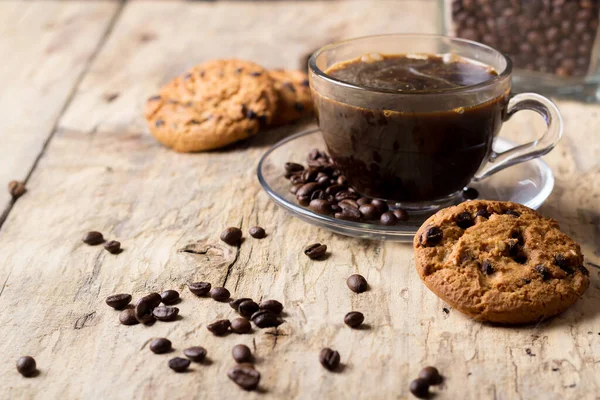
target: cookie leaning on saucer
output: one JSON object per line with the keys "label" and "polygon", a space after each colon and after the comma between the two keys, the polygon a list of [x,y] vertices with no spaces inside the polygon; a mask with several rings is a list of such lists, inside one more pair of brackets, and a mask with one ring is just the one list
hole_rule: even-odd
{"label": "cookie leaning on saucer", "polygon": [[270,124],[277,106],[278,98],[271,78],[265,69],[254,63],[247,61],[231,59],[209,61],[194,67],[182,76],[175,78],[161,89],[158,94],[149,98],[146,105],[145,116],[151,133],[157,140],[179,152],[193,152],[218,148],[255,135],[261,127]]}
{"label": "cookie leaning on saucer", "polygon": [[278,126],[297,121],[312,114],[314,106],[312,101],[308,78],[305,72],[294,70],[275,69],[268,72],[273,81],[278,97],[278,106],[272,124]]}
{"label": "cookie leaning on saucer", "polygon": [[515,203],[475,200],[441,210],[423,223],[416,235],[413,243],[417,271],[425,284],[429,289],[453,307],[475,319],[506,324],[520,324],[538,321],[559,314],[576,302],[589,286],[589,273],[583,265],[583,257],[578,244],[560,230],[557,222],[542,216],[533,210]]}

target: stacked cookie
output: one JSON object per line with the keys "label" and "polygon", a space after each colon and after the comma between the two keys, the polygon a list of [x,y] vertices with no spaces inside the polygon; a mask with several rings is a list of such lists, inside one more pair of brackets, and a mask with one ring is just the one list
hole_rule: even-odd
{"label": "stacked cookie", "polygon": [[179,152],[195,152],[219,148],[255,135],[266,127],[282,125],[295,121],[311,114],[313,109],[309,86],[306,74],[299,71],[277,70],[268,70],[250,61],[231,59],[209,61],[196,66],[181,76],[175,78],[160,89],[159,93],[149,98],[146,104],[145,115],[150,132],[159,142]]}
{"label": "stacked cookie", "polygon": [[590,284],[589,272],[583,265],[583,256],[578,244],[560,230],[557,222],[542,216],[532,209],[516,203],[476,200],[441,210],[426,221],[417,232],[414,241],[416,268],[419,275],[428,288],[453,307],[477,320],[509,324],[519,324],[539,321],[561,313],[577,301]]}

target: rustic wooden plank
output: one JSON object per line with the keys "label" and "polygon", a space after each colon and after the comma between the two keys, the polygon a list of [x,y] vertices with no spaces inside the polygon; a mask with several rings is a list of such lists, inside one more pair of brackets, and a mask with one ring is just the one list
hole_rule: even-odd
{"label": "rustic wooden plank", "polygon": [[80,1],[76,2],[44,1],[33,2],[3,1],[0,5],[0,53],[3,57],[0,67],[0,146],[0,225],[3,220],[3,214],[10,205],[10,198],[5,188],[10,180],[25,180],[52,131],[56,121],[72,93],[73,89],[96,49],[118,8],[117,3]]}
{"label": "rustic wooden plank", "polygon": [[[223,3],[132,2],[126,6],[117,26],[82,82],[53,139],[29,182],[33,193],[20,200],[2,228],[0,282],[6,282],[0,297],[0,350],[7,362],[0,363],[0,398],[190,398],[409,398],[408,383],[425,364],[437,365],[447,377],[438,399],[477,399],[496,398],[595,399],[600,385],[600,320],[596,305],[600,299],[599,272],[592,271],[592,287],[578,304],[562,316],[533,327],[505,328],[472,322],[437,299],[418,281],[410,245],[356,240],[335,235],[293,219],[274,206],[260,188],[253,173],[259,157],[271,143],[299,126],[270,132],[227,150],[193,155],[176,154],[158,145],[146,132],[141,114],[143,102],[158,86],[193,63],[212,58],[229,56],[246,57],[270,66],[296,67],[300,55],[328,40],[377,32],[435,30],[433,2],[290,2],[269,4]],[[600,151],[600,144],[584,140],[593,135],[600,107],[562,102],[568,134],[563,143],[547,157],[557,175],[557,188],[543,212],[559,219],[583,245],[588,259],[598,265],[599,166],[586,160]],[[215,338],[205,330],[207,322],[235,315],[227,305],[192,297],[184,287],[187,281],[204,279],[228,287],[234,295],[281,299],[286,306],[286,322],[276,330],[255,331],[250,335]],[[130,327],[119,326],[116,313],[103,304],[104,296],[123,291],[137,295],[170,287],[183,293],[180,322]],[[262,378],[261,393],[243,393],[226,378],[232,345],[242,342],[255,349]],[[166,361],[191,344],[208,348],[211,365],[194,365],[191,373],[178,375],[167,370]],[[261,242],[248,237],[238,251],[218,241],[218,233],[231,224],[246,229],[255,224],[263,225],[270,235]],[[93,228],[123,242],[125,251],[117,257],[79,242],[82,234]],[[345,368],[341,373],[329,373],[319,366],[316,355],[323,345],[339,349]],[[18,377],[11,362],[24,353],[36,356],[42,374],[33,380]],[[299,253],[304,244],[315,241],[327,243],[333,251],[327,260],[314,263]],[[372,289],[361,295],[351,294],[344,284],[347,276],[355,271],[367,276]],[[343,326],[342,316],[351,309],[365,312],[369,329],[354,331]],[[149,353],[148,340],[161,336],[171,338],[178,352],[160,356]],[[516,139],[528,126],[526,116],[506,133]],[[119,94],[111,104],[101,100],[105,93]],[[148,21],[174,21],[178,23],[152,24]]]}

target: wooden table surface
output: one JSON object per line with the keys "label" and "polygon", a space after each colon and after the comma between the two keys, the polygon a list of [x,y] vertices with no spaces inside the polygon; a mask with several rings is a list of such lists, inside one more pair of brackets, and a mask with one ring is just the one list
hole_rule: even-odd
{"label": "wooden table surface", "polygon": [[[436,365],[447,378],[436,399],[600,399],[600,227],[600,106],[558,101],[565,119],[565,138],[546,158],[556,177],[556,188],[540,212],[555,219],[581,244],[591,272],[591,287],[578,303],[562,315],[534,326],[511,328],[473,322],[445,304],[423,286],[416,273],[410,244],[360,240],[339,236],[294,219],[272,203],[256,181],[255,168],[262,153],[279,138],[302,128],[295,126],[267,132],[229,150],[187,155],[174,153],[155,142],[147,131],[142,114],[144,102],[157,88],[195,63],[219,57],[248,58],[269,67],[298,68],[305,53],[334,40],[377,32],[436,32],[436,5],[433,1],[273,2],[255,4],[241,2],[129,1],[0,1],[0,189],[13,179],[27,180],[28,192],[13,204],[5,190],[0,190],[0,349],[0,399],[262,398],[266,399],[411,398],[407,386],[424,365]],[[229,306],[191,296],[185,283],[202,279],[228,288],[235,297],[279,298],[286,306],[285,323],[278,328],[218,338],[206,331],[207,322],[235,316]],[[124,327],[103,299],[114,292],[129,292],[135,296],[171,288],[182,292],[181,321]],[[227,378],[231,347],[242,342],[253,348],[262,378],[259,392],[244,393]],[[194,365],[188,374],[175,374],[167,368],[167,360],[192,344],[207,347],[211,365]],[[225,226],[239,226],[244,230],[258,223],[270,233],[266,240],[246,240],[238,250],[223,244],[217,237]],[[96,229],[122,242],[126,251],[117,256],[80,243],[83,232]],[[344,371],[330,374],[318,364],[318,351],[327,345],[340,351]],[[520,116],[508,123],[502,134],[521,141],[532,134],[531,116]],[[36,378],[24,379],[15,371],[15,360],[26,353],[37,358],[40,374]],[[318,240],[329,245],[331,257],[315,263],[300,253],[304,245]],[[165,336],[173,342],[176,353],[155,356],[147,349],[150,338]],[[344,282],[351,273],[363,273],[372,289],[361,295],[350,293]],[[364,312],[369,329],[349,330],[341,319],[351,309]],[[191,246],[196,253],[181,252]]]}

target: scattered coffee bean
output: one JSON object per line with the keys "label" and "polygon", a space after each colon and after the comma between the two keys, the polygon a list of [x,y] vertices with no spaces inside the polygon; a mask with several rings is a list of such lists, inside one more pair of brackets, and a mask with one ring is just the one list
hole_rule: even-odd
{"label": "scattered coffee bean", "polygon": [[250,298],[241,298],[233,300],[232,301],[231,299],[229,303],[230,307],[237,311],[238,311],[239,307],[239,305],[243,302],[248,301],[252,301],[252,299]]}
{"label": "scattered coffee bean", "polygon": [[349,326],[353,328],[355,328],[361,325],[364,321],[364,316],[362,313],[353,311],[346,314],[344,318],[344,323]]}
{"label": "scattered coffee bean", "polygon": [[119,320],[121,324],[126,325],[135,325],[139,323],[139,322],[135,316],[135,312],[134,309],[124,309],[119,315]]}
{"label": "scattered coffee bean", "polygon": [[111,307],[115,309],[120,310],[124,308],[131,302],[132,298],[133,297],[129,294],[117,294],[109,296],[106,299],[106,304]]}
{"label": "scattered coffee bean", "polygon": [[386,226],[394,226],[396,225],[398,221],[396,217],[393,212],[389,211],[387,211],[382,214],[380,218],[381,223]]}
{"label": "scattered coffee bean", "polygon": [[153,292],[139,299],[136,303],[136,305],[143,301],[147,302],[151,308],[155,308],[155,307],[159,306],[162,301],[162,297],[157,293]]}
{"label": "scattered coffee bean", "polygon": [[153,309],[152,314],[157,320],[166,322],[170,321],[174,321],[179,313],[179,308],[175,307],[167,306],[160,306]]}
{"label": "scattered coffee bean", "polygon": [[187,370],[191,362],[189,359],[185,359],[180,357],[176,357],[169,360],[168,365],[172,370],[179,373],[183,372]]}
{"label": "scattered coffee bean", "polygon": [[163,304],[167,305],[171,305],[176,303],[180,300],[180,296],[178,291],[174,290],[168,290],[164,291],[160,294],[162,301]]}
{"label": "scattered coffee bean", "polygon": [[231,324],[229,320],[223,319],[224,320],[219,320],[213,323],[208,325],[207,328],[210,332],[217,336],[221,336],[226,334],[229,330]]}
{"label": "scattered coffee bean", "polygon": [[26,191],[26,188],[24,182],[18,181],[10,181],[8,185],[8,190],[13,200],[15,200],[22,196]]}
{"label": "scattered coffee bean", "polygon": [[172,345],[171,341],[165,338],[158,338],[153,340],[152,340],[149,347],[152,352],[156,354],[163,354],[171,351],[172,349]]}
{"label": "scattered coffee bean", "polygon": [[137,303],[134,309],[135,317],[140,323],[149,323],[154,320],[153,311],[154,308],[148,300],[142,300]]}
{"label": "scattered coffee bean", "polygon": [[327,215],[331,213],[331,204],[329,201],[321,199],[313,199],[309,204],[310,209],[317,213]]}
{"label": "scattered coffee bean", "polygon": [[187,348],[183,350],[183,354],[191,360],[196,362],[200,362],[204,360],[206,356],[207,352],[206,349],[200,346],[192,346],[194,347]]}
{"label": "scattered coffee bean", "polygon": [[229,369],[228,373],[228,377],[239,386],[243,389],[249,391],[256,389],[259,383],[261,377],[259,372],[255,370],[251,364],[239,364]]}
{"label": "scattered coffee bean", "polygon": [[469,200],[477,199],[479,196],[479,194],[477,190],[473,188],[464,188],[462,194],[463,198]]}
{"label": "scattered coffee bean", "polygon": [[257,327],[261,329],[271,327],[275,327],[279,325],[283,322],[277,315],[269,311],[264,310],[260,310],[252,315],[251,319]]}
{"label": "scattered coffee bean", "polygon": [[190,291],[194,294],[198,296],[208,296],[211,289],[211,284],[207,282],[195,282],[188,285]]}
{"label": "scattered coffee bean", "polygon": [[22,375],[26,377],[30,377],[34,375],[37,370],[36,363],[35,359],[30,356],[22,356],[17,360],[16,367],[18,372]]}
{"label": "scattered coffee bean", "polygon": [[107,242],[104,245],[105,250],[112,254],[117,254],[121,252],[121,243],[115,240],[112,240]]}
{"label": "scattered coffee bean", "polygon": [[420,244],[424,247],[430,247],[435,246],[440,243],[443,237],[443,233],[441,229],[435,226],[428,229],[423,233],[419,239]]}
{"label": "scattered coffee bean", "polygon": [[472,218],[470,213],[466,212],[462,212],[457,216],[456,221],[456,225],[463,229],[467,229],[475,224]]}
{"label": "scattered coffee bean", "polygon": [[373,199],[371,202],[371,204],[377,208],[381,214],[382,214],[388,211],[389,208],[387,203],[385,201],[378,199]]}
{"label": "scattered coffee bean", "polygon": [[241,242],[242,236],[242,232],[239,228],[235,227],[229,227],[222,232],[220,236],[220,239],[227,244],[232,246],[236,246],[240,244]]}
{"label": "scattered coffee bean", "polygon": [[95,231],[91,231],[87,233],[86,233],[83,238],[83,242],[89,245],[98,245],[104,242],[104,239],[102,233]]}
{"label": "scattered coffee bean", "polygon": [[397,221],[404,221],[402,222],[408,221],[409,217],[408,213],[404,210],[402,209],[397,209],[393,211],[394,216],[399,220]]}
{"label": "scattered coffee bean", "polygon": [[215,287],[210,290],[210,294],[211,298],[217,301],[223,302],[227,301],[230,297],[230,292],[226,288],[220,287]]}
{"label": "scattered coffee bean", "polygon": [[239,314],[243,316],[248,318],[252,316],[253,314],[259,310],[259,305],[255,302],[251,300],[247,300],[245,301],[240,303],[239,306],[238,310]]}
{"label": "scattered coffee bean", "polygon": [[232,350],[232,356],[234,360],[238,363],[248,363],[252,362],[253,358],[251,351],[249,347],[243,344],[239,344],[235,346],[234,346]]}
{"label": "scattered coffee bean", "polygon": [[258,226],[254,226],[249,229],[249,234],[254,238],[258,239],[262,239],[266,237],[266,233],[264,229],[262,227]]}
{"label": "scattered coffee bean", "polygon": [[350,289],[351,290],[356,293],[361,293],[367,291],[368,287],[368,284],[365,278],[361,275],[357,274],[352,274],[354,275],[349,276],[347,280],[347,285]]}
{"label": "scattered coffee bean", "polygon": [[264,300],[259,304],[259,309],[262,310],[271,312],[275,314],[280,314],[283,310],[283,304],[276,300]]}
{"label": "scattered coffee bean", "polygon": [[429,385],[427,381],[421,378],[417,378],[410,383],[410,387],[409,388],[412,394],[417,397],[420,398],[428,398],[429,396]]}
{"label": "scattered coffee bean", "polygon": [[331,371],[334,371],[339,366],[340,362],[340,354],[336,351],[329,348],[325,348],[320,351],[319,356],[319,360],[322,366]]}
{"label": "scattered coffee bean", "polygon": [[236,318],[231,321],[231,324],[230,328],[232,332],[239,334],[244,334],[250,332],[252,328],[250,323],[247,319],[243,318]]}
{"label": "scattered coffee bean", "polygon": [[418,377],[421,379],[425,380],[429,385],[437,385],[442,383],[443,379],[436,367],[431,366],[427,366],[421,370]]}
{"label": "scattered coffee bean", "polygon": [[327,246],[319,243],[315,243],[308,246],[304,248],[304,254],[308,256],[311,259],[318,259],[322,257],[326,254],[327,248]]}

